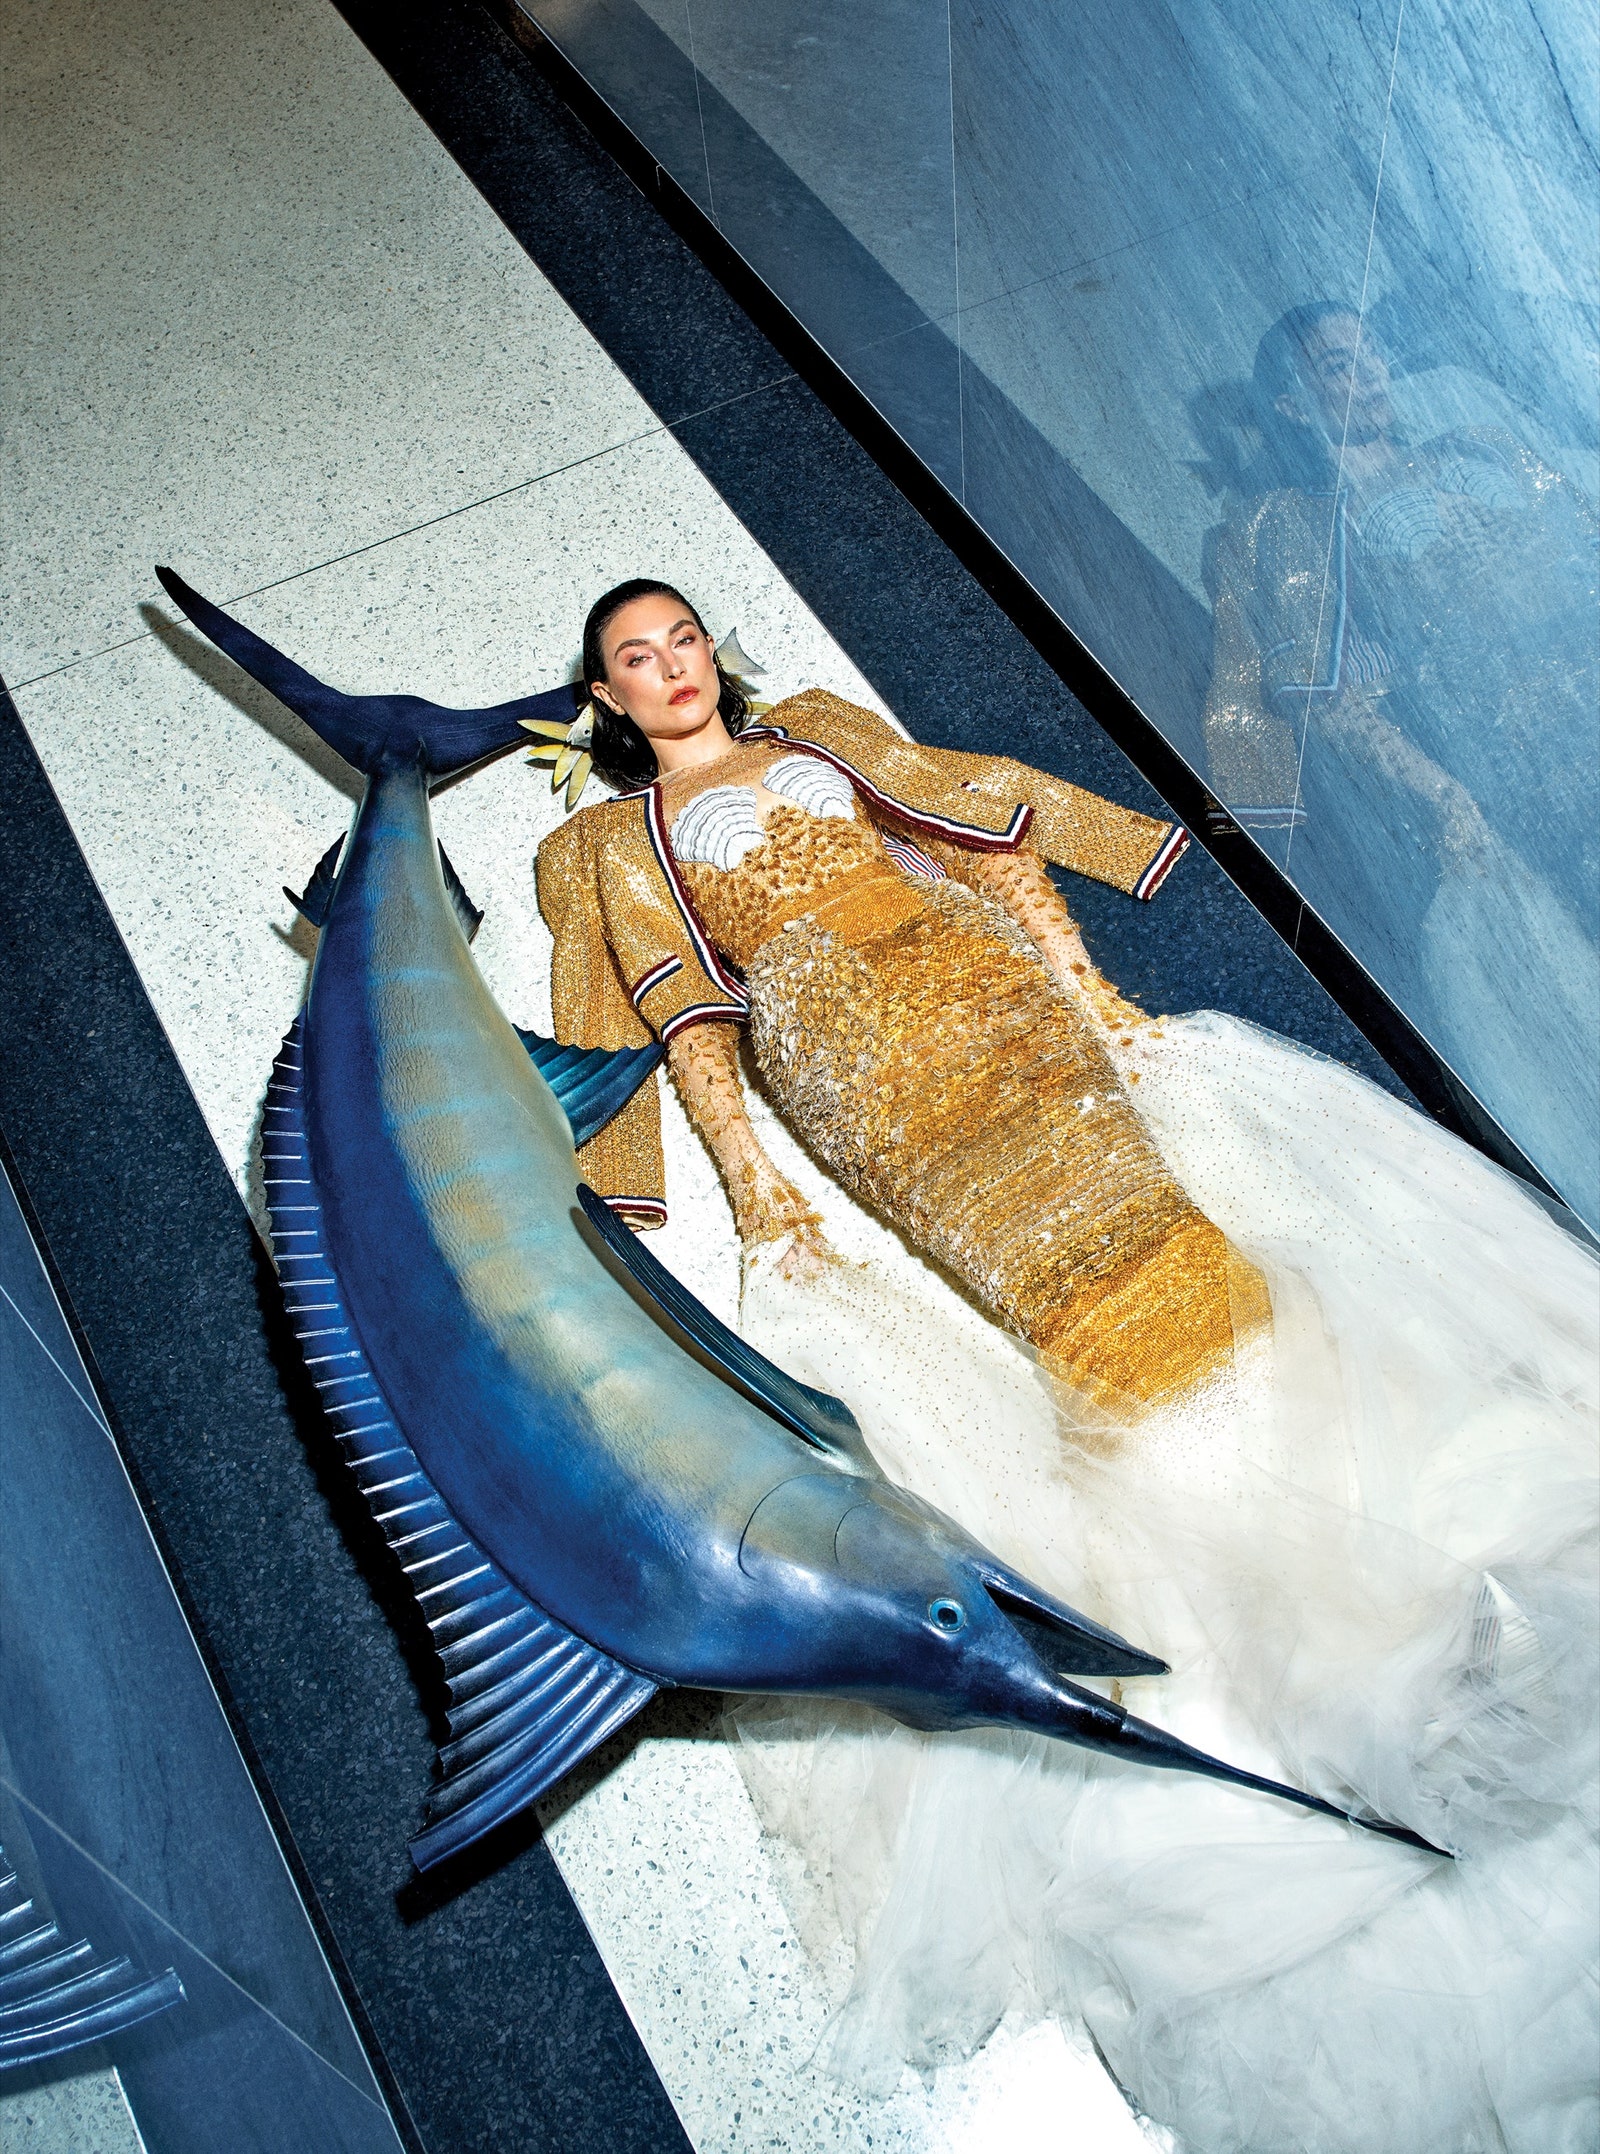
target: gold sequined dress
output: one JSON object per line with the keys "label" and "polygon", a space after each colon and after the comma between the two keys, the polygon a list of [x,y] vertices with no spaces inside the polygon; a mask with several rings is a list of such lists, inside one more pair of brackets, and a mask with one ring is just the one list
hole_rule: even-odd
{"label": "gold sequined dress", "polygon": [[716,782],[666,806],[674,862],[709,938],[745,979],[755,1057],[780,1113],[846,1187],[954,1274],[1089,1396],[1147,1401],[1182,1391],[1214,1370],[1233,1350],[1235,1309],[1248,1301],[1250,1274],[1181,1188],[1145,1130],[1088,1011],[1070,1004],[1032,943],[1001,906],[950,877],[907,874],[838,771],[781,744],[743,747],[715,767]]}

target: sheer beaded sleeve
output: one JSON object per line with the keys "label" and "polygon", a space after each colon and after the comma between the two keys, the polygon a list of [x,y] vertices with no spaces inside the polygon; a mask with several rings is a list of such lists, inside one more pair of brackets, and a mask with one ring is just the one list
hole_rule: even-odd
{"label": "sheer beaded sleeve", "polygon": [[776,1168],[757,1137],[747,1113],[738,1064],[738,1029],[734,1024],[707,1022],[674,1035],[668,1050],[669,1066],[687,1112],[712,1153],[730,1197],[741,1242],[747,1247],[797,1232],[819,1236],[822,1221],[798,1190]]}
{"label": "sheer beaded sleeve", "polygon": [[1092,962],[1071,913],[1037,853],[1025,844],[1010,854],[984,854],[950,844],[930,848],[948,876],[998,901],[1033,942],[1070,998],[1081,1000],[1105,1031],[1114,1032],[1150,1022],[1145,1012],[1122,996]]}

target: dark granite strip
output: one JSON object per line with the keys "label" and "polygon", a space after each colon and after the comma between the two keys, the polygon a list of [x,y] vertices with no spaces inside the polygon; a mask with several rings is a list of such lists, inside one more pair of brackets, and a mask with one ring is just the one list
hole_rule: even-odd
{"label": "dark granite strip", "polygon": [[[512,0],[336,0],[342,13],[558,290],[911,730],[934,743],[998,747],[1139,805],[1166,801],[1201,838],[1153,908],[1132,907],[1078,881],[1070,893],[1098,955],[1129,992],[1158,1008],[1217,1007],[1252,1019],[1342,1059],[1429,1112],[1543,1189],[1536,1171],[1257,847],[1228,821],[1191,770],[939,481],[728,243],[693,196],[670,177]],[[725,168],[745,165],[790,222],[819,228],[830,218],[703,80],[699,92]],[[876,277],[873,318],[900,320],[908,302],[841,227],[826,237],[846,291]],[[625,12],[630,46],[655,35],[656,65],[687,64],[629,0],[586,1],[573,22]],[[932,351],[915,364],[936,400],[946,360]],[[909,321],[901,345],[943,333]],[[1104,537],[1120,561],[1133,542],[1120,530]],[[1123,562],[1137,579],[1155,572],[1148,559]]]}
{"label": "dark granite strip", "polygon": [[431,1769],[439,1696],[412,1604],[337,1458],[299,1367],[266,1258],[9,697],[0,692],[0,851],[9,871],[0,934],[0,1116],[10,1169],[247,1756],[280,1828],[388,2090],[417,2122],[411,2141],[445,2154],[681,2149],[688,2143],[557,1871],[531,1823],[509,1828],[449,1876],[420,1888],[405,1853]]}

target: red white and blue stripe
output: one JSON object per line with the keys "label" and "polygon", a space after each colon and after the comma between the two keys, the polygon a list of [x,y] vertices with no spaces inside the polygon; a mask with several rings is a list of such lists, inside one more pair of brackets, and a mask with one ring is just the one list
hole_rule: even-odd
{"label": "red white and blue stripe", "polygon": [[785,740],[828,763],[845,775],[865,799],[899,820],[907,822],[935,837],[947,837],[971,849],[1000,852],[1015,851],[1033,821],[1034,811],[1030,804],[1019,804],[1003,832],[991,832],[955,818],[912,807],[877,787],[848,761],[820,744],[800,736],[791,736],[784,727],[750,727],[739,737],[743,740]]}
{"label": "red white and blue stripe", "polygon": [[1153,898],[1167,875],[1189,846],[1190,834],[1181,824],[1174,824],[1153,859],[1145,869],[1133,887],[1132,895],[1137,899],[1146,900]]}

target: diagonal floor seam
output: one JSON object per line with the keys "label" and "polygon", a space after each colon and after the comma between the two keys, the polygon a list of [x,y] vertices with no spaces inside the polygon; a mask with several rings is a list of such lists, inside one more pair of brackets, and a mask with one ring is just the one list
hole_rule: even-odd
{"label": "diagonal floor seam", "polygon": [[[798,377],[788,370],[771,380],[674,417],[493,492],[461,504],[242,591],[234,592],[216,602],[231,607],[372,553],[406,539],[513,498],[584,467],[689,426],[730,407],[787,386]],[[6,685],[14,697],[37,685],[152,639],[153,631],[148,629]],[[147,602],[157,603],[154,591]]]}

